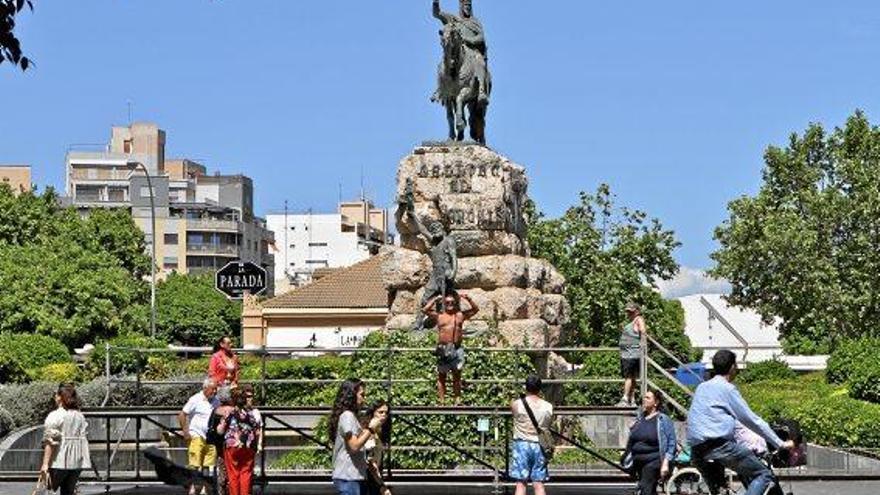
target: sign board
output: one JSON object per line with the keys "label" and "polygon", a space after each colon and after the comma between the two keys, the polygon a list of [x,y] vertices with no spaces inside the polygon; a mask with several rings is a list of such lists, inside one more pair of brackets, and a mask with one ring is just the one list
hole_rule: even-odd
{"label": "sign board", "polygon": [[267,273],[265,269],[256,264],[251,262],[234,261],[227,264],[215,273],[215,288],[226,295],[229,299],[241,299],[246,291],[253,295],[258,295],[264,292],[267,287]]}
{"label": "sign board", "polygon": [[484,433],[489,431],[490,427],[490,422],[489,418],[478,418],[477,423],[477,431]]}

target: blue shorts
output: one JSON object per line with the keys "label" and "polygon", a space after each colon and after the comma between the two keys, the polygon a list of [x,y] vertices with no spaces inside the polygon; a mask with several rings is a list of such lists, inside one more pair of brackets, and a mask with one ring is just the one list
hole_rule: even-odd
{"label": "blue shorts", "polygon": [[521,440],[514,440],[512,447],[511,463],[510,467],[509,476],[516,481],[529,482],[544,482],[549,478],[545,459],[539,443]]}

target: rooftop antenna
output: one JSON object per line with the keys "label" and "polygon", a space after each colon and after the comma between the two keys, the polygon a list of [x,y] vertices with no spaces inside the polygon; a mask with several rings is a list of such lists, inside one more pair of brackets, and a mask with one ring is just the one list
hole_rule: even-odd
{"label": "rooftop antenna", "polygon": [[288,277],[288,281],[290,276],[289,271],[288,252],[289,248],[288,235],[289,230],[288,217],[288,200],[285,199],[284,204],[284,245],[283,249],[284,257],[284,272]]}
{"label": "rooftop antenna", "polygon": [[132,104],[131,100],[127,100],[127,107],[128,123],[130,127],[132,123]]}
{"label": "rooftop antenna", "polygon": [[361,167],[360,180],[360,196],[361,202],[365,202],[364,181],[364,168],[362,163]]}
{"label": "rooftop antenna", "polygon": [[341,180],[338,184],[338,203],[341,204],[342,202],[342,184]]}

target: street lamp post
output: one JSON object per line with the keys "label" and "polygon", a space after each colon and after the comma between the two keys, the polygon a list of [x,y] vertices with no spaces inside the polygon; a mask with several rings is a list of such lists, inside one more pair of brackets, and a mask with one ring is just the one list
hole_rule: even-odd
{"label": "street lamp post", "polygon": [[148,170],[142,162],[135,162],[137,167],[143,169],[148,184],[151,213],[151,234],[152,238],[151,247],[151,299],[150,303],[151,307],[150,318],[150,333],[151,337],[155,337],[156,333],[156,268],[157,264],[156,253],[156,216],[154,198],[154,190],[151,182],[151,178]]}

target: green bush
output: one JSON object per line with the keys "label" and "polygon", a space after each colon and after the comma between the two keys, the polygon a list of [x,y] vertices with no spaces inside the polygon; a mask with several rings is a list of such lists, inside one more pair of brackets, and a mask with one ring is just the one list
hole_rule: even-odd
{"label": "green bush", "polygon": [[737,381],[741,383],[750,383],[769,380],[784,380],[796,378],[796,373],[783,361],[773,359],[755,363],[750,363],[742,372],[737,375]]}
{"label": "green bush", "polygon": [[827,363],[826,374],[826,378],[829,383],[846,383],[856,367],[866,362],[876,359],[877,353],[880,352],[880,339],[876,338],[863,338],[859,339],[845,340],[839,343],[830,355]]}
{"label": "green bush", "polygon": [[12,415],[4,408],[0,406],[0,438],[4,437],[10,432],[16,428]]}
{"label": "green bush", "polygon": [[34,383],[14,384],[0,387],[0,409],[5,409],[10,415],[15,428],[37,425],[42,423],[48,413],[55,409],[54,395],[59,383],[43,382],[32,382]]}
{"label": "green bush", "polygon": [[[619,401],[622,395],[622,383],[578,383],[565,385],[565,404],[570,405],[614,405]],[[573,377],[577,379],[595,378],[620,379],[620,355],[616,350],[607,352],[596,352],[585,354],[582,366]]]}
{"label": "green bush", "polygon": [[781,418],[795,419],[799,422],[807,440],[823,445],[838,447],[880,448],[880,430],[876,426],[880,421],[880,405],[861,401],[848,396],[846,389],[832,386],[825,383],[821,374],[815,373],[794,379],[786,380],[772,380],[745,384],[740,388],[743,395],[753,409],[766,420],[771,421]]}
{"label": "green bush", "polygon": [[39,380],[55,383],[75,383],[79,381],[80,377],[80,369],[75,363],[70,362],[66,363],[55,363],[47,365],[40,369],[37,375]]}
{"label": "green bush", "polygon": [[0,384],[25,383],[30,380],[27,370],[23,368],[19,360],[13,355],[4,351],[0,351]]}
{"label": "green bush", "polygon": [[871,402],[880,403],[880,364],[875,357],[857,363],[849,376],[847,382],[850,394],[854,398]]}
{"label": "green bush", "polygon": [[[326,355],[315,357],[303,357],[280,360],[266,360],[266,379],[344,380],[349,374],[349,358]],[[304,405],[317,406],[332,406],[339,383],[281,383],[266,385],[265,405],[274,406]],[[257,361],[242,365],[241,379],[259,381],[262,375],[261,363]]]}
{"label": "green bush", "polygon": [[[24,382],[39,377],[41,369],[49,364],[60,363],[71,363],[71,357],[65,345],[53,337],[37,334],[15,333],[3,333],[0,337],[0,370],[2,382]],[[25,375],[21,376],[23,370]]]}
{"label": "green bush", "polygon": [[[390,359],[382,352],[362,352],[354,353],[351,359],[351,375],[366,379],[381,380],[388,377],[423,380],[416,383],[395,383],[390,390],[382,382],[367,385],[367,401],[386,398],[393,404],[419,405],[437,404],[436,381],[436,359],[430,351],[400,353]],[[529,357],[523,354],[478,351],[473,349],[489,345],[485,337],[464,340],[466,354],[463,376],[464,383],[463,400],[470,405],[495,406],[501,411],[509,408],[510,403],[521,391],[523,378],[536,370]],[[428,416],[408,415],[394,419],[395,445],[437,447],[441,445],[404,420],[434,432],[455,445],[468,448],[480,446],[480,435],[476,428],[476,417],[465,415]],[[396,448],[392,457],[393,467],[406,468],[443,469],[471,463],[450,449],[424,450],[410,450]],[[411,348],[433,348],[436,337],[431,333],[417,334],[407,331],[397,331],[389,334],[377,332],[368,336],[362,347],[383,349],[388,346]],[[499,431],[498,441],[491,434],[487,439],[487,448],[506,449],[505,436],[508,432],[508,422],[501,417],[488,414],[492,431],[496,425]],[[490,462],[503,463],[503,454],[497,452],[486,456]],[[494,383],[475,383],[476,380],[498,380]]]}

